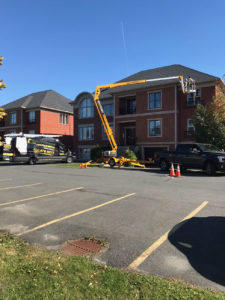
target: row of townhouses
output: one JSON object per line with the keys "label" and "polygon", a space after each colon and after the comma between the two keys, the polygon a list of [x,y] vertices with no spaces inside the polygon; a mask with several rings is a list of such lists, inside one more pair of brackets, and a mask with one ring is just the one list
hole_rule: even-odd
{"label": "row of townhouses", "polygon": [[[220,78],[179,65],[170,66],[147,70],[139,72],[121,80],[119,82],[147,79],[166,78],[181,75],[185,78],[191,77],[196,81],[197,91],[195,95],[183,93],[179,81],[175,79],[170,79],[112,88],[101,92],[100,99],[107,119],[114,132],[115,139],[118,145],[119,154],[129,147],[135,151],[144,159],[152,157],[155,151],[167,149],[174,149],[177,143],[188,142],[193,140],[192,136],[194,129],[191,119],[197,104],[205,105],[213,100],[219,86],[225,86]],[[79,159],[86,160],[90,159],[90,149],[94,145],[108,146],[108,141],[92,98],[88,92],[83,92],[76,96],[74,101],[64,97],[50,90],[29,95],[3,106],[8,114],[0,125],[0,134],[24,132],[25,133],[58,134],[63,136],[63,141],[75,151]]]}

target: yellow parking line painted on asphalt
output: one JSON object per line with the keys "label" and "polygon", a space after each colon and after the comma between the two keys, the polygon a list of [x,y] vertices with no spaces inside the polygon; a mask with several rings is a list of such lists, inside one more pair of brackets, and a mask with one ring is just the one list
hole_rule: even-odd
{"label": "yellow parking line painted on asphalt", "polygon": [[9,181],[13,180],[10,178],[7,179],[0,179],[0,182]]}
{"label": "yellow parking line painted on asphalt", "polygon": [[0,192],[2,190],[7,190],[21,188],[26,187],[40,185],[44,183],[35,183],[33,184],[24,185],[18,186],[8,187],[0,188]]}
{"label": "yellow parking line painted on asphalt", "polygon": [[35,227],[31,229],[15,235],[17,236],[21,236],[26,234],[43,228],[56,223],[63,221],[76,216],[92,211],[102,207],[113,203],[126,198],[136,195],[136,193],[132,193],[112,200],[111,200],[96,206],[86,209],[77,212],[66,216],[61,218],[50,221],[39,226]]}
{"label": "yellow parking line painted on asphalt", "polygon": [[74,188],[70,189],[57,192],[46,194],[41,195],[37,196],[24,199],[12,201],[10,202],[5,202],[0,204],[0,206],[5,206],[17,203],[29,201],[36,199],[42,198],[46,197],[60,194],[69,192],[77,190],[83,189],[83,187],[77,187],[79,188]]}
{"label": "yellow parking line painted on asphalt", "polygon": [[[148,248],[138,257],[127,267],[131,269],[136,269],[139,265],[143,263],[144,260],[148,257],[160,246],[168,239],[168,235],[170,231],[168,231],[163,235],[155,242]],[[208,204],[208,201],[204,201],[204,202],[188,215],[183,219],[182,218],[181,222],[191,218],[195,215]]]}

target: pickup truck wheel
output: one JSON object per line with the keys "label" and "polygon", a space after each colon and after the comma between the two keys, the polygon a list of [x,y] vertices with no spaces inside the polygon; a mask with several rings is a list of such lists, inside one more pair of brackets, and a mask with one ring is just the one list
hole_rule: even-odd
{"label": "pickup truck wheel", "polygon": [[168,164],[166,160],[161,160],[160,163],[160,167],[161,171],[167,171],[169,168]]}
{"label": "pickup truck wheel", "polygon": [[215,165],[215,164],[211,162],[207,162],[205,168],[206,174],[210,176],[215,175],[216,170]]}

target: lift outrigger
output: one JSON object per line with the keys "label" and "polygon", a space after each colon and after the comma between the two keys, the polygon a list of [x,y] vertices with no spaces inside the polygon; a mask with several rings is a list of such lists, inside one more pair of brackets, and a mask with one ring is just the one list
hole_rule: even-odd
{"label": "lift outrigger", "polygon": [[90,95],[93,99],[96,108],[108,139],[112,149],[107,151],[104,151],[102,157],[95,161],[87,161],[86,165],[96,164],[100,163],[109,164],[112,168],[116,166],[120,167],[127,163],[136,166],[144,168],[145,164],[149,164],[153,163],[152,158],[146,161],[134,160],[129,159],[122,156],[117,158],[117,151],[118,147],[114,137],[112,128],[110,127],[102,106],[100,100],[100,94],[103,89],[107,89],[124,86],[144,83],[157,81],[161,81],[174,79],[178,79],[181,85],[183,93],[196,93],[195,81],[190,77],[184,81],[183,76],[171,76],[171,77],[148,79],[116,83],[115,84],[101,85],[96,87],[94,98],[90,93]]}

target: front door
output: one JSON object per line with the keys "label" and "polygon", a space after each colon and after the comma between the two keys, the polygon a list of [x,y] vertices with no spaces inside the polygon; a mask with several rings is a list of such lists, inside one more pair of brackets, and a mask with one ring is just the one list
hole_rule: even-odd
{"label": "front door", "polygon": [[125,130],[125,144],[128,145],[135,145],[136,143],[136,128],[134,127],[126,127]]}

